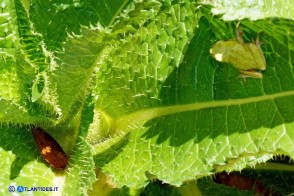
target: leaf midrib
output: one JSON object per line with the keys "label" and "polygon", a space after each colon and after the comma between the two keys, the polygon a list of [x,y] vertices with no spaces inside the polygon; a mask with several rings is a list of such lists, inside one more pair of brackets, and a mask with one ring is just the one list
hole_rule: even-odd
{"label": "leaf midrib", "polygon": [[122,131],[128,134],[128,127],[133,126],[131,125],[141,126],[145,123],[153,119],[164,116],[172,114],[191,111],[203,109],[214,108],[222,107],[227,106],[227,107],[245,104],[255,103],[269,100],[273,100],[279,98],[290,96],[294,96],[294,91],[287,91],[283,92],[267,95],[237,99],[220,100],[216,101],[200,102],[190,104],[174,105],[175,106],[160,107],[149,109],[143,110],[126,115],[119,118],[115,120],[116,130]]}

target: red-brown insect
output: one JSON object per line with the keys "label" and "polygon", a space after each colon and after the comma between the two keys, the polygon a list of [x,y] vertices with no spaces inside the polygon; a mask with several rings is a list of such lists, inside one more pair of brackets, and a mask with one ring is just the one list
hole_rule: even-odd
{"label": "red-brown insect", "polygon": [[225,172],[220,172],[222,173],[219,173],[214,176],[214,180],[216,183],[223,184],[230,187],[234,187],[240,190],[245,190],[252,191],[257,195],[261,194],[262,195],[272,195],[274,191],[274,190],[271,186],[270,188],[265,186],[264,185],[260,180],[248,178],[238,174],[232,173],[229,174]]}
{"label": "red-brown insect", "polygon": [[56,169],[62,169],[66,167],[68,163],[68,159],[65,153],[61,147],[54,138],[53,138],[41,128],[37,127],[32,129],[32,131],[35,141],[42,156],[50,165]]}

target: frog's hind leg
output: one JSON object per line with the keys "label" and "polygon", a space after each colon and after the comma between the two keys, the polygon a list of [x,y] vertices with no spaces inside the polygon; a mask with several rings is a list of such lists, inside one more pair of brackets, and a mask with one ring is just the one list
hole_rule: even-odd
{"label": "frog's hind leg", "polygon": [[263,76],[264,75],[260,72],[258,72],[254,70],[242,70],[240,71],[241,75],[239,77],[243,78],[245,80],[247,78],[256,78],[261,79]]}

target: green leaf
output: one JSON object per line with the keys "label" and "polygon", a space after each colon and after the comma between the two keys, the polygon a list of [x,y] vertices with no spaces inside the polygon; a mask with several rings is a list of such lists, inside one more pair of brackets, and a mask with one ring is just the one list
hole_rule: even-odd
{"label": "green leaf", "polygon": [[[33,140],[32,135],[28,130],[24,129],[20,129],[15,127],[11,128],[6,128],[2,127],[1,132],[1,137],[0,142],[1,144],[0,153],[2,160],[6,160],[0,162],[1,166],[0,169],[1,171],[0,180],[2,184],[0,190],[1,194],[5,195],[9,194],[9,186],[13,186],[15,188],[15,192],[18,192],[17,189],[18,186],[26,187],[30,189],[33,187],[58,187],[56,191],[60,191],[62,188],[62,182],[65,176],[64,172],[54,173],[51,168],[44,164],[42,159],[37,151],[36,145]],[[49,194],[43,191],[39,191],[38,194],[43,195],[47,195]]]}
{"label": "green leaf", "polygon": [[[164,182],[179,186],[183,181],[203,176],[207,176],[215,172],[225,170],[229,171],[240,170],[247,166],[253,166],[258,163],[267,161],[273,154],[284,153],[293,157],[293,111],[294,91],[293,68],[291,64],[293,41],[293,36],[290,32],[294,27],[290,20],[282,19],[270,19],[253,22],[247,20],[241,21],[241,26],[244,30],[246,41],[256,37],[261,31],[262,48],[267,62],[267,68],[262,79],[251,79],[243,80],[238,77],[239,73],[229,64],[217,63],[209,54],[209,50],[215,41],[228,38],[224,32],[234,32],[236,23],[226,23],[209,15],[204,8],[199,10],[204,15],[197,24],[197,18],[191,20],[184,17],[194,13],[195,7],[175,4],[165,9],[161,8],[160,14],[152,16],[153,20],[138,29],[137,33],[124,37],[121,50],[114,50],[101,68],[97,84],[97,90],[99,110],[104,114],[111,116],[112,120],[104,123],[111,123],[110,139],[96,145],[96,164],[106,172],[118,186],[142,187],[147,183],[145,175],[146,170]],[[129,133],[126,144],[122,146],[122,150],[117,152],[117,146],[110,142],[120,137],[121,132]],[[110,150],[100,151],[108,145],[113,149],[113,160],[108,160]],[[180,44],[185,35],[188,44],[186,49]],[[179,28],[181,21],[186,28],[182,35]],[[212,29],[218,29],[223,28],[221,32],[214,35]],[[167,37],[163,45],[159,44],[162,36]],[[176,55],[178,51],[183,51],[182,55]],[[163,17],[166,23],[159,23]],[[235,39],[234,34],[230,39]],[[105,157],[105,162],[100,161]]]}
{"label": "green leaf", "polygon": [[255,20],[267,18],[272,17],[286,18],[290,19],[294,17],[293,13],[294,9],[292,5],[294,3],[292,0],[288,1],[270,0],[252,0],[254,1],[238,0],[201,0],[200,2],[203,4],[208,4],[214,7],[211,10],[213,14],[218,15],[224,15],[221,17],[225,20],[241,20],[247,18],[251,20]]}
{"label": "green leaf", "polygon": [[78,137],[75,147],[72,153],[70,167],[68,170],[68,174],[65,182],[64,191],[63,193],[67,195],[77,195],[79,192],[82,196],[82,193],[86,194],[88,190],[90,190],[92,186],[92,183],[96,180],[94,170],[94,162],[95,161],[91,160],[93,155],[92,154],[91,147],[87,143],[82,137]]}
{"label": "green leaf", "polygon": [[86,194],[88,190],[92,190],[92,184],[96,180],[95,171],[95,166],[93,158],[93,151],[92,146],[88,144],[88,142],[83,138],[86,136],[90,123],[92,123],[93,115],[93,106],[92,96],[87,96],[86,103],[81,113],[81,122],[79,130],[79,135],[76,140],[76,142],[71,153],[70,161],[70,165],[68,171],[68,175],[65,182],[64,192],[63,193],[67,195],[74,195],[78,193],[82,193]]}

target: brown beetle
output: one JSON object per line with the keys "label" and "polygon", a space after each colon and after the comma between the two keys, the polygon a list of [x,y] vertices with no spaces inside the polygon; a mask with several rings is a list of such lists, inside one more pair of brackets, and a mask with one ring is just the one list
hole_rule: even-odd
{"label": "brown beetle", "polygon": [[68,163],[68,159],[65,153],[61,147],[53,137],[52,137],[41,128],[39,127],[35,127],[37,128],[33,128],[32,132],[36,143],[40,152],[42,156],[53,168],[58,169],[62,169],[66,167]]}

